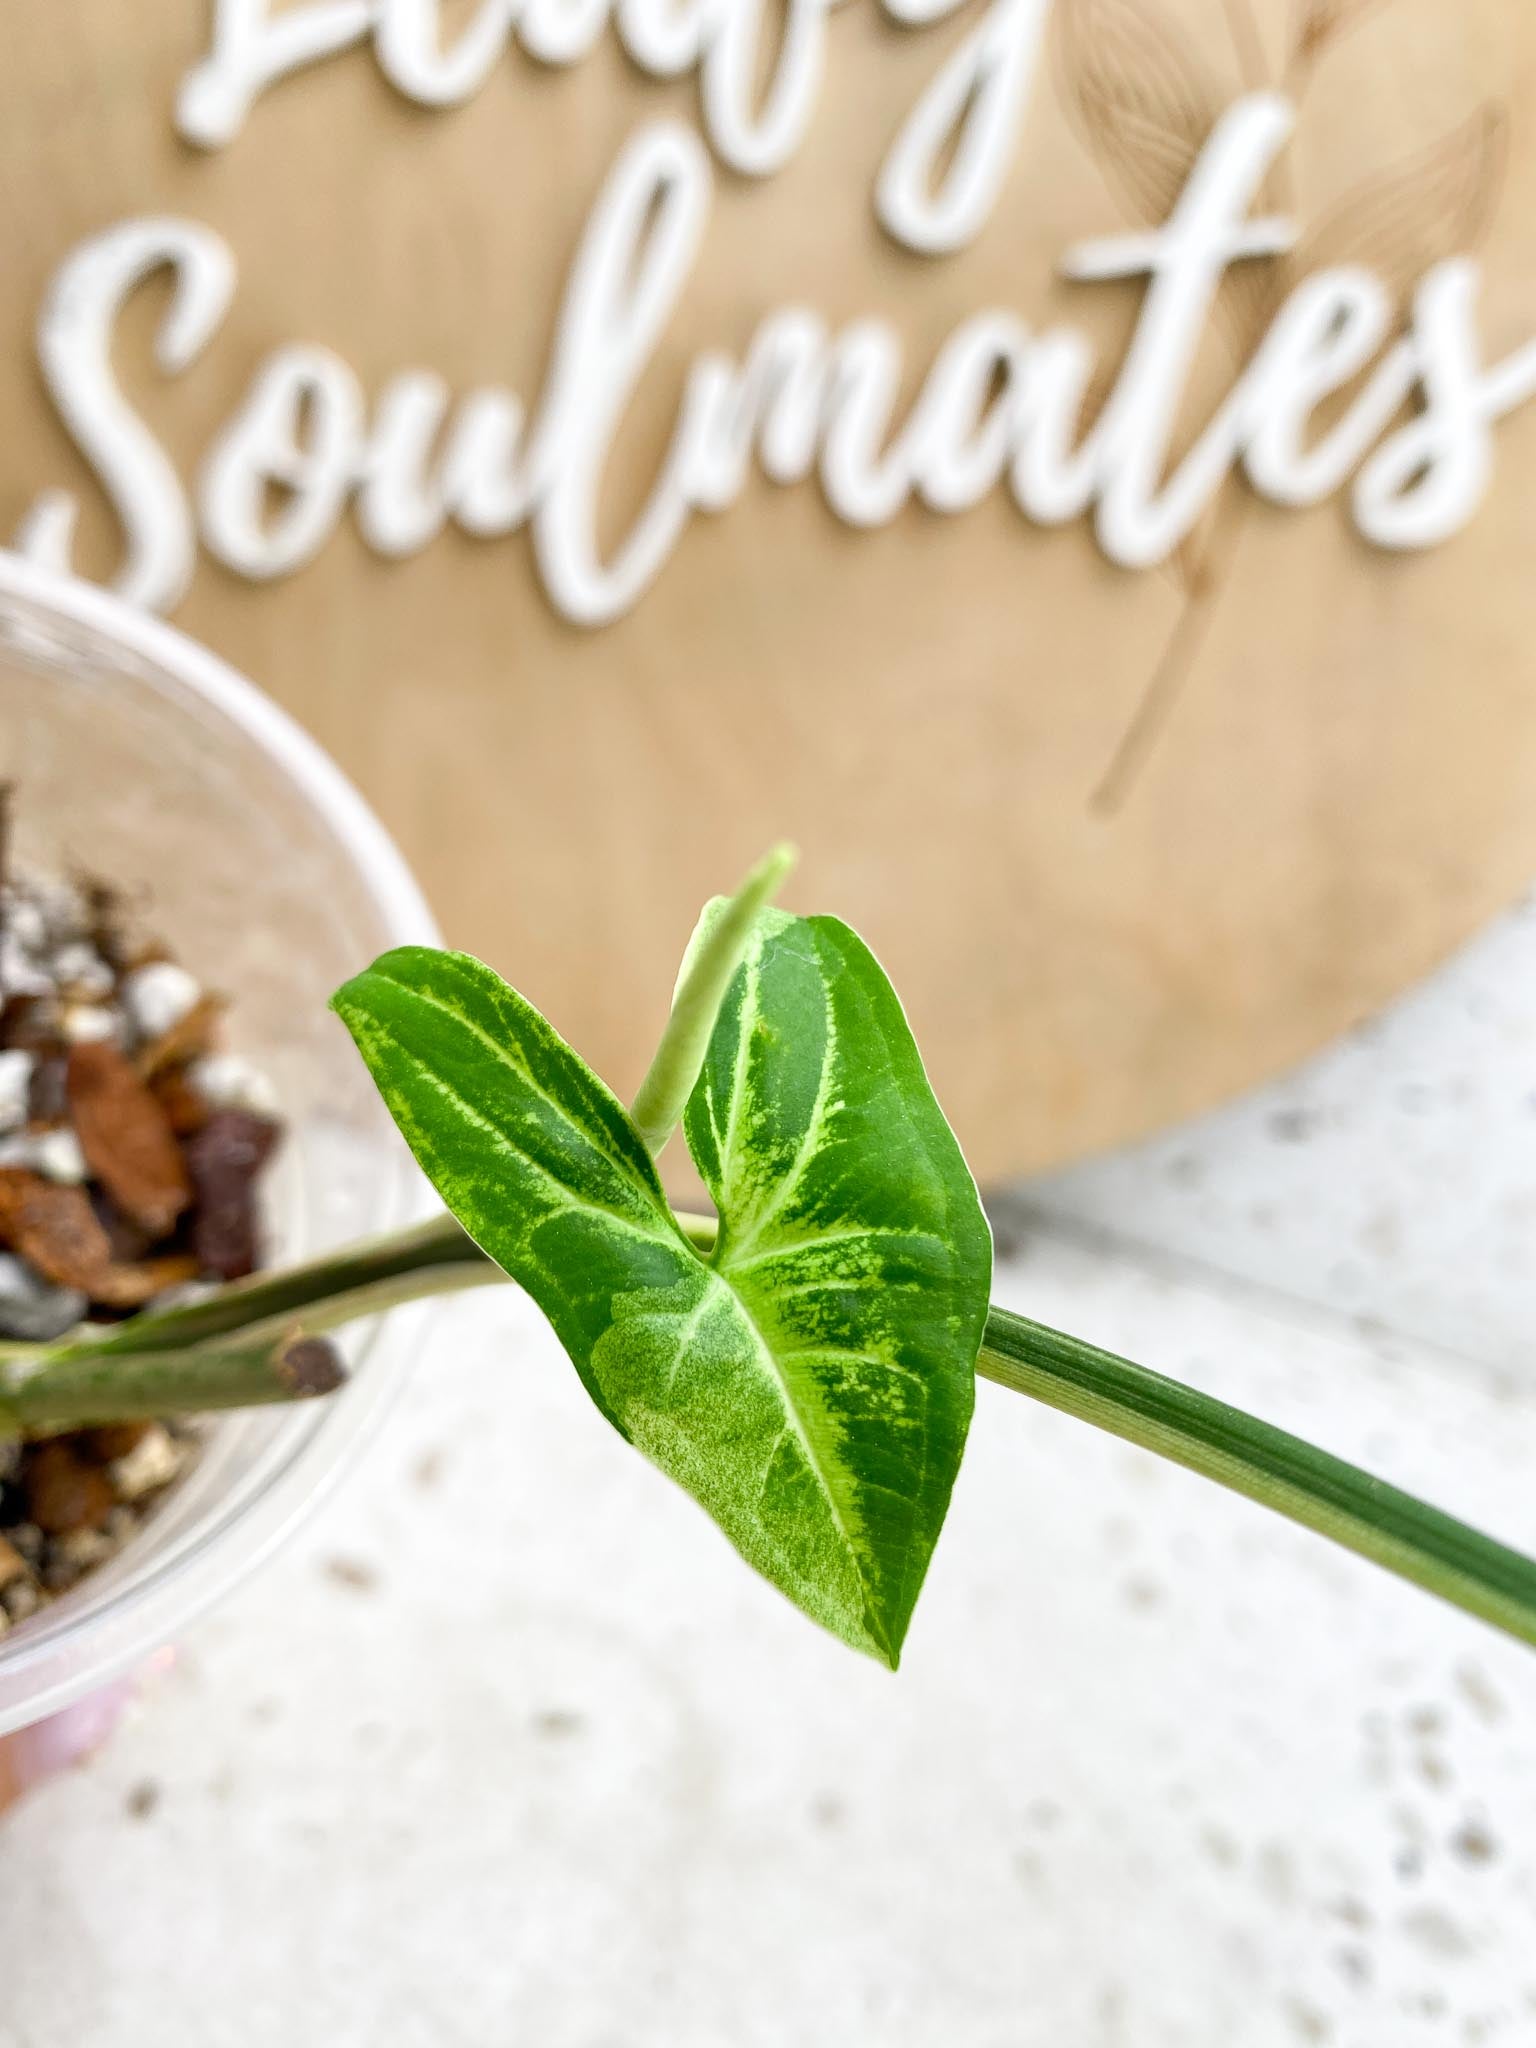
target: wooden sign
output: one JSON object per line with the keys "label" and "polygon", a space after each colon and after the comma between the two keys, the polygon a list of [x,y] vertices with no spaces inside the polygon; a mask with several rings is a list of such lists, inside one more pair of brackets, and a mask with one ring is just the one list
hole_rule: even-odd
{"label": "wooden sign", "polygon": [[97,576],[184,623],[287,703],[361,781],[416,863],[452,937],[500,965],[622,1087],[639,1075],[694,906],[782,835],[804,846],[799,902],[849,916],[887,959],[972,1160],[988,1176],[1050,1164],[1187,1114],[1303,1055],[1418,977],[1536,872],[1536,263],[1536,22],[1497,0],[780,0],[156,0],[76,0],[7,20],[0,232],[0,525],[36,558]]}

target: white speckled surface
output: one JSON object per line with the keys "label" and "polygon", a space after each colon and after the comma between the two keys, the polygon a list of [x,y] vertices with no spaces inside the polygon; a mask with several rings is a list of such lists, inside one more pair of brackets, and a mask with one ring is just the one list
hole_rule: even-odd
{"label": "white speckled surface", "polygon": [[1154,1142],[1041,1182],[1032,1200],[1054,1213],[1266,1283],[1343,1313],[1362,1316],[1518,1371],[1536,1388],[1536,899],[1534,894],[1464,950],[1444,973],[1295,1074]]}
{"label": "white speckled surface", "polygon": [[[819,1637],[741,1570],[693,1507],[629,1454],[596,1417],[532,1311],[509,1293],[443,1311],[427,1361],[364,1468],[295,1547],[190,1636],[181,1661],[103,1758],[39,1796],[0,1830],[0,2041],[8,2048],[311,2048],[1165,2048],[1398,2048],[1536,2039],[1536,1657],[1200,1481],[987,1387],[955,1508],[899,1679]],[[1046,1235],[1007,1268],[1001,1291],[1017,1305],[1205,1380],[1535,1544],[1536,1398],[1479,1369]]]}

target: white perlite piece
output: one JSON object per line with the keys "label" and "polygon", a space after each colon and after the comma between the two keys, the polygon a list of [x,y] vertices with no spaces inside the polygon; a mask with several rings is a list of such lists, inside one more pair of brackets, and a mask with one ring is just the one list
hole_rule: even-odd
{"label": "white perlite piece", "polygon": [[81,1573],[92,1569],[106,1561],[115,1547],[110,1537],[101,1530],[89,1526],[73,1530],[55,1539],[55,1554],[62,1561]]}
{"label": "white perlite piece", "polygon": [[56,987],[78,998],[98,1001],[111,995],[115,981],[114,972],[89,943],[78,941],[61,946],[53,956],[51,967]]}
{"label": "white perlite piece", "polygon": [[[53,981],[36,962],[18,930],[9,921],[6,928],[0,931],[0,997],[40,996],[53,994]],[[15,912],[7,912],[8,919],[15,916]]]}
{"label": "white perlite piece", "polygon": [[31,893],[22,895],[12,888],[6,890],[0,897],[5,937],[24,952],[36,955],[47,944],[47,927],[43,912]]}
{"label": "white perlite piece", "polygon": [[120,1019],[112,1008],[94,1001],[66,1004],[60,1016],[60,1034],[69,1044],[111,1042],[121,1037]]}
{"label": "white perlite piece", "polygon": [[125,979],[120,993],[130,1021],[141,1038],[152,1041],[164,1035],[189,1014],[201,997],[202,991],[199,982],[182,967],[169,962],[155,962],[136,970]]}
{"label": "white perlite piece", "polygon": [[0,1334],[25,1342],[48,1342],[61,1335],[83,1319],[89,1304],[85,1293],[53,1286],[40,1278],[26,1263],[9,1253],[0,1253]]}
{"label": "white perlite piece", "polygon": [[40,1133],[30,1140],[30,1163],[39,1174],[52,1181],[68,1184],[81,1184],[87,1179],[88,1168],[79,1140],[73,1130],[61,1127]]}
{"label": "white perlite piece", "polygon": [[187,1073],[191,1085],[211,1107],[242,1110],[254,1115],[270,1117],[276,1116],[278,1109],[277,1093],[268,1076],[239,1054],[222,1053],[205,1056],[194,1062]]}
{"label": "white perlite piece", "polygon": [[109,1475],[120,1500],[133,1502],[169,1484],[179,1471],[184,1460],[184,1451],[163,1427],[157,1424],[152,1426],[134,1448],[110,1464]]}
{"label": "white perlite piece", "polygon": [[62,948],[82,940],[86,933],[88,922],[86,903],[79,888],[71,882],[54,878],[33,876],[28,879],[25,885],[40,918],[44,935],[39,947]]}
{"label": "white perlite piece", "polygon": [[26,1121],[34,1057],[30,1052],[19,1049],[0,1051],[0,1134],[14,1131]]}

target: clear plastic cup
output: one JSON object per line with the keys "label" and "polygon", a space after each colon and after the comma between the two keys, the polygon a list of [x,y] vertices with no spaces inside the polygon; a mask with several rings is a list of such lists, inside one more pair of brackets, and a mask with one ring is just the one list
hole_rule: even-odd
{"label": "clear plastic cup", "polygon": [[[408,1222],[428,1210],[429,1196],[326,1000],[339,982],[392,944],[436,941],[432,916],[397,850],[356,791],[301,729],[249,684],[188,638],[87,586],[49,577],[0,552],[0,779],[15,783],[14,860],[46,867],[84,865],[135,891],[182,964],[231,998],[230,1041],[272,1076],[289,1135],[267,1186],[272,1265]],[[40,1721],[92,1696],[96,1704],[272,1549],[336,1475],[381,1409],[411,1336],[399,1316],[357,1330],[346,1342],[353,1381],[331,1400],[235,1415],[217,1423],[199,1460],[126,1550],[69,1594],[0,1640],[0,1735]]]}

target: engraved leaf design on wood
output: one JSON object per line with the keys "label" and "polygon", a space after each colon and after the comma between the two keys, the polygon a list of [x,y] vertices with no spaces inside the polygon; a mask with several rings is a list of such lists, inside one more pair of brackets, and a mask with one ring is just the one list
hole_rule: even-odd
{"label": "engraved leaf design on wood", "polygon": [[1474,249],[1487,233],[1502,189],[1507,152],[1508,118],[1503,106],[1489,101],[1453,129],[1383,173],[1364,181],[1320,218],[1293,259],[1299,275],[1343,265],[1359,265],[1375,273],[1400,306],[1407,303],[1420,279],[1436,264]]}
{"label": "engraved leaf design on wood", "polygon": [[[1063,96],[1069,115],[1114,196],[1132,221],[1158,227],[1169,218],[1227,101],[1182,28],[1148,0],[1058,0],[1058,47]],[[1216,305],[1216,318],[1239,360],[1252,349],[1274,309],[1279,272],[1269,264],[1241,264],[1226,273]]]}
{"label": "engraved leaf design on wood", "polygon": [[1298,58],[1312,60],[1324,44],[1355,27],[1360,20],[1388,4],[1388,0],[1297,0],[1295,20],[1294,45]]}
{"label": "engraved leaf design on wood", "polygon": [[1058,0],[1060,69],[1066,108],[1107,183],[1133,220],[1159,226],[1171,211],[1225,102],[1187,37],[1148,0]]}

